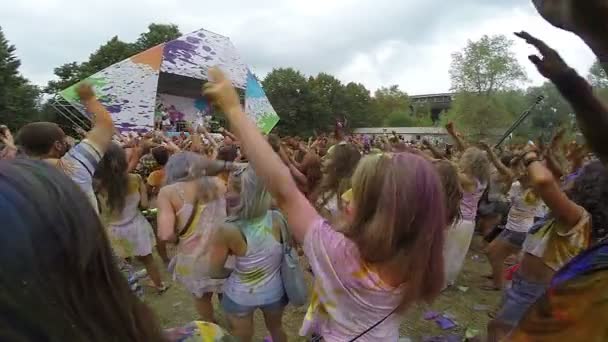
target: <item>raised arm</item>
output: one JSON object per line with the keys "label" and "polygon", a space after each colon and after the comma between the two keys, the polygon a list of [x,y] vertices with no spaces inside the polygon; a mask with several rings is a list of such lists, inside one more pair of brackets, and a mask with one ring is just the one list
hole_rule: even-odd
{"label": "raised arm", "polygon": [[453,122],[449,122],[446,126],[446,129],[449,134],[453,139],[458,150],[462,152],[464,152],[467,148],[466,144],[462,138],[455,129]]}
{"label": "raised arm", "polygon": [[586,80],[578,75],[576,71],[568,66],[557,52],[548,46],[542,41],[532,36],[526,32],[521,32],[515,34],[537,48],[541,55],[541,57],[535,55],[529,56],[530,61],[535,64],[541,74],[552,81],[565,99],[570,103],[576,114],[579,126],[585,137],[589,145],[604,163],[608,162],[608,121],[608,109],[594,94],[592,88]]}
{"label": "raised arm", "polygon": [[524,157],[523,161],[526,166],[533,187],[536,193],[542,198],[544,202],[559,221],[564,223],[568,227],[572,227],[579,222],[582,214],[580,207],[568,198],[566,194],[561,190],[560,186],[551,173],[539,160],[539,155],[535,152],[527,152]]}
{"label": "raised arm", "polygon": [[204,126],[202,126],[201,125],[200,130],[208,141],[209,141],[209,144],[213,146],[214,149],[219,149],[219,145],[218,144],[215,140],[210,134]]}
{"label": "raised arm", "polygon": [[565,133],[565,129],[562,128],[556,132],[552,139],[550,145],[543,151],[545,158],[547,167],[552,173],[556,179],[560,179],[565,174],[558,159],[556,153],[560,150],[560,146],[562,142]]}
{"label": "raised arm", "polygon": [[439,159],[446,159],[446,155],[441,152],[427,140],[426,139],[422,141],[423,145],[430,150],[434,157],[434,158]]}
{"label": "raised arm", "polygon": [[98,101],[92,88],[89,84],[83,83],[77,89],[77,93],[79,96],[81,102],[89,113],[93,114],[93,125],[91,130],[87,134],[87,139],[93,143],[95,147],[102,150],[98,152],[105,153],[112,140],[114,133],[114,126],[112,118],[110,114],[102,104]]}
{"label": "raised arm", "polygon": [[515,179],[515,175],[511,169],[503,164],[497,156],[493,150],[488,144],[484,142],[480,142],[479,145],[487,154],[490,160],[497,169],[499,173],[508,178],[508,182],[509,184]]}
{"label": "raised arm", "polygon": [[239,139],[246,153],[258,176],[263,179],[268,189],[288,218],[290,229],[298,241],[303,241],[306,233],[318,217],[317,213],[305,197],[298,189],[288,169],[261,134],[256,126],[243,112],[238,96],[231,83],[219,69],[212,68],[209,72],[213,81],[206,84],[204,94],[211,98],[214,103],[219,106],[230,122],[234,132]]}

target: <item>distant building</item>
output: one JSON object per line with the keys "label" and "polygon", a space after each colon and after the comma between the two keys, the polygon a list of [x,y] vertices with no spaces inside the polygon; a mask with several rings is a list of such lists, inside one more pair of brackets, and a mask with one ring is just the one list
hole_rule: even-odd
{"label": "distant building", "polygon": [[438,143],[450,143],[451,139],[445,128],[441,127],[376,127],[372,128],[356,128],[353,133],[356,135],[369,135],[371,136],[396,133],[397,135],[402,136],[405,141],[418,141],[425,140]]}
{"label": "distant building", "polygon": [[439,93],[437,94],[431,94],[415,95],[409,96],[412,106],[412,110],[415,111],[417,107],[429,107],[431,114],[431,118],[434,123],[438,121],[441,113],[446,111],[450,109],[455,94],[449,93]]}

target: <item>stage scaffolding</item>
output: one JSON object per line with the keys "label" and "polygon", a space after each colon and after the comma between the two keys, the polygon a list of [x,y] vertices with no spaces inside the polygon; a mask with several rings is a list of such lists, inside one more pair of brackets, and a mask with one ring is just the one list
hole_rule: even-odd
{"label": "stage scaffolding", "polygon": [[60,115],[69,121],[75,127],[81,128],[85,131],[90,131],[92,124],[91,118],[81,112],[74,106],[62,97],[58,95],[49,101],[51,107]]}

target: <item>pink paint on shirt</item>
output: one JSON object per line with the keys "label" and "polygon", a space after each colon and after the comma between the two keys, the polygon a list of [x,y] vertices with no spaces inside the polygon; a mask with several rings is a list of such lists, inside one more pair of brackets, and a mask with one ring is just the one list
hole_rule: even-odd
{"label": "pink paint on shirt", "polygon": [[[324,337],[325,341],[347,341],[355,337],[387,316],[399,305],[402,297],[403,285],[398,288],[392,287],[381,280],[378,275],[368,269],[361,259],[356,245],[342,234],[334,230],[329,224],[319,217],[306,234],[303,245],[304,250],[315,276],[312,298],[300,332],[303,337],[315,333]],[[381,324],[363,336],[357,341],[398,341],[398,329],[402,318],[397,314],[393,314]]]}

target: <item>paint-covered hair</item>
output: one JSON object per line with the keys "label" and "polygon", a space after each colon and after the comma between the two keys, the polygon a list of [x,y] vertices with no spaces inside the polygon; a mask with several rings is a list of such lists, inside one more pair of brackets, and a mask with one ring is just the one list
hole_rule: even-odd
{"label": "paint-covered hair", "polygon": [[403,280],[407,287],[402,298],[400,309],[404,310],[414,303],[421,301],[430,302],[438,296],[444,284],[443,249],[446,214],[444,195],[441,180],[433,164],[423,157],[408,153],[380,154],[367,156],[362,159],[352,178],[353,188],[354,218],[344,234],[356,244],[363,260],[371,264],[388,263],[400,266],[394,270]]}
{"label": "paint-covered hair", "polygon": [[5,229],[0,229],[0,263],[2,269],[0,280],[0,340],[5,341],[163,341],[160,327],[151,311],[131,292],[127,281],[116,265],[106,233],[95,211],[86,196],[73,181],[56,169],[40,161],[16,160],[10,162],[0,161],[0,221]]}
{"label": "paint-covered hair", "polygon": [[200,155],[193,152],[181,152],[171,156],[165,167],[165,184],[170,185],[181,182],[185,182],[196,181],[198,187],[197,191],[199,200],[206,202],[215,200],[219,194],[219,185],[216,177],[207,177],[207,173],[210,161]]}
{"label": "paint-covered hair", "polygon": [[230,220],[249,220],[261,217],[266,214],[271,207],[272,202],[272,198],[261,179],[256,174],[254,168],[248,166],[240,175],[240,189],[239,204],[234,210]]}
{"label": "paint-covered hair", "polygon": [[205,159],[200,155],[193,152],[180,152],[170,157],[165,167],[166,184],[169,185],[179,182],[185,182],[201,178],[206,175],[205,168]]}
{"label": "paint-covered hair", "polygon": [[480,183],[484,184],[488,184],[490,176],[490,162],[485,152],[479,149],[474,147],[470,147],[464,152],[460,158],[459,164],[462,171],[470,176],[472,176],[477,179]]}

